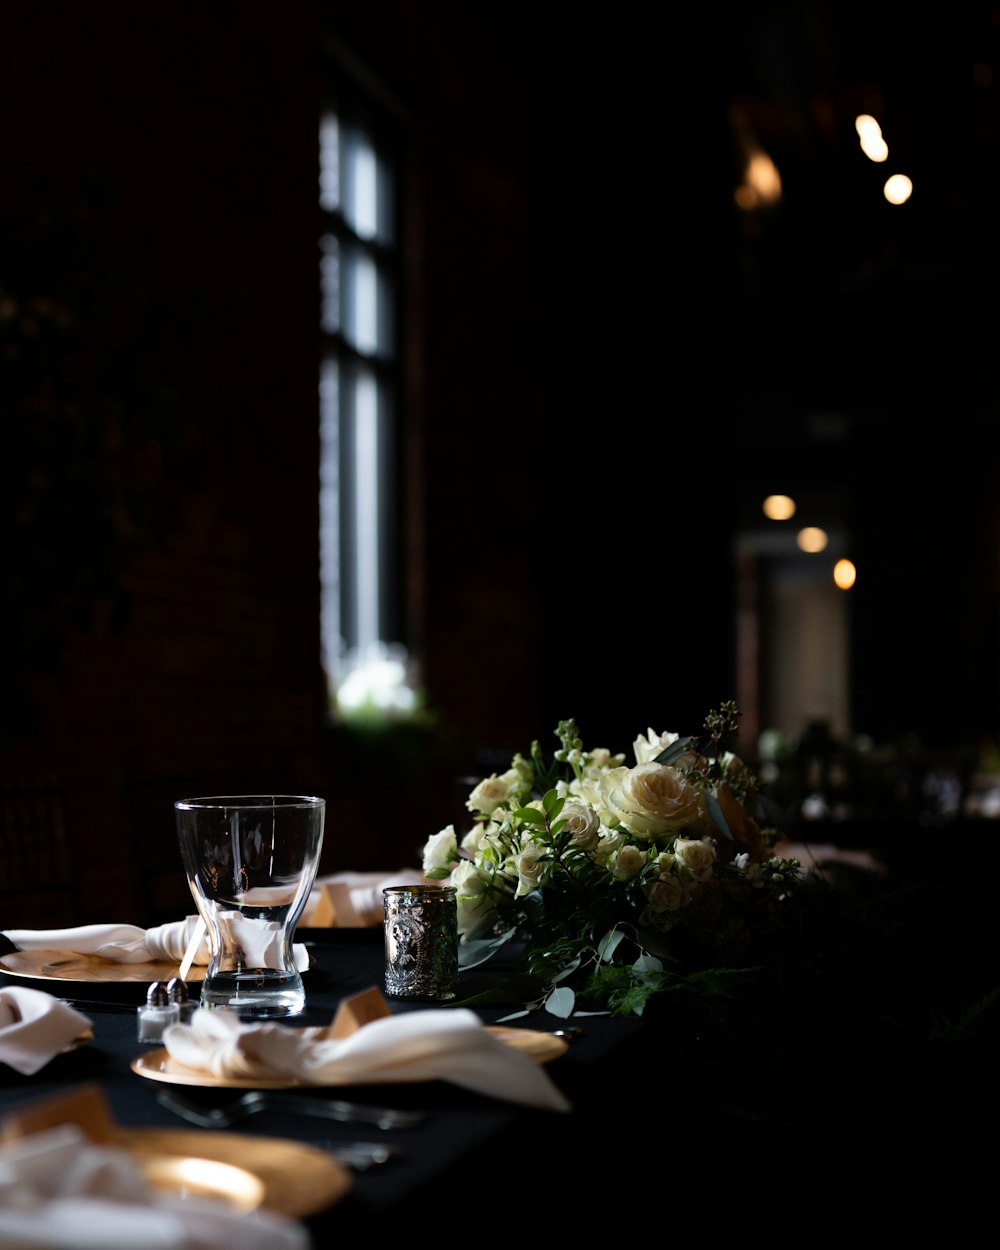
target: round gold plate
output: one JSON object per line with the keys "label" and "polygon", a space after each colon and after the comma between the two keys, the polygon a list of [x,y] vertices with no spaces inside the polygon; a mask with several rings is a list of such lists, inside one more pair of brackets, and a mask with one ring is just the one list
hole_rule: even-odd
{"label": "round gold plate", "polygon": [[486,1030],[507,1044],[525,1053],[540,1063],[547,1063],[565,1054],[568,1048],[568,1041],[550,1033],[514,1027],[498,1026],[486,1026]]}
{"label": "round gold plate", "polygon": [[[133,1071],[142,1077],[167,1083],[216,1088],[259,1089],[317,1088],[317,1084],[292,1078],[255,1078],[219,1076],[181,1064],[171,1056],[164,1047],[142,1053],[130,1065]],[[496,1026],[485,1026],[487,1031],[509,1046],[521,1051],[539,1063],[547,1063],[564,1054],[569,1046],[566,1040],[544,1032]],[[397,1072],[393,1077],[393,1083],[405,1083],[401,1075]],[[327,1082],[328,1086],[337,1082]]]}
{"label": "round gold plate", "polygon": [[245,1213],[264,1204],[265,1186],[261,1179],[246,1169],[212,1159],[182,1155],[168,1155],[142,1154],[139,1160],[143,1177],[154,1190],[176,1197],[222,1199]]}
{"label": "round gold plate", "polygon": [[[11,952],[0,957],[0,972],[16,977],[79,983],[140,982],[167,981],[179,974],[179,962],[153,961],[125,963],[90,954],[51,950]],[[204,979],[206,969],[202,966],[192,966],[187,981],[200,981]]]}
{"label": "round gold plate", "polygon": [[[238,1195],[240,1204],[254,1204],[299,1219],[326,1209],[343,1198],[353,1185],[350,1172],[320,1149],[286,1139],[201,1130],[118,1129],[115,1143],[128,1150],[138,1161],[151,1185],[170,1188],[177,1182],[181,1192],[195,1196],[196,1187],[189,1178],[202,1176],[202,1197],[208,1192],[205,1186],[230,1183],[224,1197]],[[226,1165],[230,1171],[216,1169],[214,1176],[207,1164]]]}

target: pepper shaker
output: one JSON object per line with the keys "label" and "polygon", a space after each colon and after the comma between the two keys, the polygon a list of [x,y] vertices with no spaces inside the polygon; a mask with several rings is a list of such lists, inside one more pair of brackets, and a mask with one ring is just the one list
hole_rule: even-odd
{"label": "pepper shaker", "polygon": [[146,1004],[137,1008],[138,1022],[138,1038],[140,1042],[152,1043],[161,1041],[164,1029],[169,1025],[178,1022],[180,1015],[180,1008],[177,1002],[171,1002],[167,987],[163,982],[157,981],[150,984],[147,993]]}
{"label": "pepper shaker", "polygon": [[189,1024],[196,1008],[197,1004],[190,999],[185,982],[179,977],[173,977],[166,985],[167,994],[169,1002],[177,1005],[179,1023]]}

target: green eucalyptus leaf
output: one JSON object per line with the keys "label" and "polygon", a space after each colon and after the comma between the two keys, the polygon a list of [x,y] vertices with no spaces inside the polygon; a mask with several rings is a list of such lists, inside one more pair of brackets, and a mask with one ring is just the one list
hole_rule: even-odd
{"label": "green eucalyptus leaf", "polygon": [[502,946],[506,944],[515,934],[516,930],[511,928],[499,936],[460,942],[458,952],[458,965],[460,970],[478,966],[492,958]]}
{"label": "green eucalyptus leaf", "polygon": [[597,950],[599,961],[610,964],[619,945],[624,937],[624,933],[619,929],[615,928],[607,932],[599,942]]}
{"label": "green eucalyptus leaf", "polygon": [[529,1010],[525,1009],[520,1011],[509,1014],[498,1019],[496,1023],[505,1023],[514,1020],[523,1018],[531,1014]]}
{"label": "green eucalyptus leaf", "polygon": [[731,841],[735,841],[727,823],[716,795],[711,791],[706,791],[705,796],[706,807],[713,821],[723,834]]}
{"label": "green eucalyptus leaf", "polygon": [[565,1019],[572,1015],[575,1004],[576,995],[572,989],[566,986],[560,986],[549,995],[545,1004],[545,1010],[551,1014]]}
{"label": "green eucalyptus leaf", "polygon": [[557,982],[565,979],[576,971],[580,966],[582,961],[579,955],[566,965],[562,970],[552,977],[552,982]]}
{"label": "green eucalyptus leaf", "polygon": [[660,981],[665,967],[660,960],[647,954],[642,954],[632,965],[632,970],[641,980],[651,983]]}
{"label": "green eucalyptus leaf", "polygon": [[695,739],[689,736],[678,739],[660,752],[654,757],[652,762],[668,765],[681,756],[695,743]]}

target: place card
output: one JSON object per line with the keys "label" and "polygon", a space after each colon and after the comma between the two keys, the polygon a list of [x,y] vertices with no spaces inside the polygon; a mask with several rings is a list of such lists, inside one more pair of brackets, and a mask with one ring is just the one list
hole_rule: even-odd
{"label": "place card", "polygon": [[68,1094],[40,1100],[6,1115],[0,1122],[0,1141],[10,1141],[53,1129],[65,1124],[76,1124],[94,1143],[110,1143],[116,1138],[118,1130],[102,1092],[97,1085],[85,1085]]}
{"label": "place card", "polygon": [[326,1035],[331,1041],[349,1036],[366,1024],[392,1014],[387,1002],[379,990],[375,986],[348,997],[341,1001],[332,1023],[326,1031]]}
{"label": "place card", "polygon": [[324,885],[320,891],[309,920],[309,927],[370,928],[380,921],[381,917],[375,920],[359,911],[352,898],[352,886],[341,882],[331,882]]}

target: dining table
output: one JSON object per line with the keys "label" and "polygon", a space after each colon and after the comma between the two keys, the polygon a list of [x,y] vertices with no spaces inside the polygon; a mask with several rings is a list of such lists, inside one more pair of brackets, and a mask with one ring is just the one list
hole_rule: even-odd
{"label": "dining table", "polygon": [[[220,1134],[229,1142],[222,1158],[237,1165],[248,1138],[288,1141],[331,1155],[359,1143],[387,1161],[341,1165],[346,1175],[330,1203],[323,1201],[327,1182],[315,1202],[300,1193],[288,1213],[302,1220],[319,1246],[325,1233],[454,1199],[463,1184],[476,1188],[500,1163],[506,1172],[512,1154],[539,1157],[551,1150],[550,1175],[564,1168],[566,1143],[580,1138],[580,1119],[593,1096],[596,1073],[612,1071],[641,1030],[641,1020],[597,1015],[567,1022],[544,1012],[511,1020],[508,1028],[522,1031],[572,1108],[567,1112],[521,1105],[444,1080],[383,1082],[367,1086],[304,1087],[297,1084],[282,1090],[283,1106],[258,1112],[230,1125],[193,1125],[164,1103],[179,1095],[206,1112],[246,1090],[205,1086],[199,1073],[192,1085],[150,1074],[149,1057],[161,1051],[159,1040],[139,1041],[138,1012],[147,1000],[147,985],[136,977],[135,965],[109,965],[109,979],[79,981],[13,974],[0,959],[0,985],[30,985],[67,1001],[92,1022],[92,1039],[56,1057],[30,1077],[0,1065],[0,1122],[50,1100],[96,1088],[114,1124],[123,1130],[170,1131],[184,1141],[194,1156],[217,1157]],[[281,1023],[289,1028],[331,1025],[342,1003],[375,995],[390,1014],[431,1009],[449,1010],[449,1004],[387,997],[383,994],[385,957],[382,928],[300,930],[295,939],[309,951],[306,1011]],[[300,1112],[295,1104],[316,1097],[421,1113],[418,1123],[398,1128],[335,1120]],[[498,973],[463,972],[458,1004],[494,993]],[[514,1005],[479,1003],[474,1008],[485,1024],[494,1025],[519,1009]],[[198,980],[189,984],[192,1002],[197,1003]],[[198,1150],[199,1140],[214,1149]]]}
{"label": "dining table", "polygon": [[[137,1013],[147,994],[142,981],[37,979],[30,983],[71,1003],[92,1022],[92,1037],[28,1077],[0,1065],[0,1122],[45,1100],[96,1087],[120,1129],[182,1133],[196,1155],[198,1142],[227,1143],[225,1158],[235,1163],[253,1143],[293,1143],[330,1156],[353,1142],[388,1147],[392,1157],[371,1167],[343,1165],[344,1182],[331,1200],[299,1193],[291,1214],[305,1225],[317,1250],[335,1234],[429,1216],[455,1221],[457,1236],[497,1229],[546,1228],[576,1239],[592,1233],[602,1213],[643,1210],[647,1220],[722,1233],[747,1229],[748,1207],[764,1207],[782,1222],[880,1214],[896,1230],[919,1227],[932,1201],[948,1207],[961,1227],[995,1191],[995,1149],[981,1143],[998,1114],[995,1029],[963,1034],[922,1017],[960,995],[953,949],[945,978],[914,929],[898,928],[889,943],[848,927],[854,910],[843,907],[839,931],[823,921],[829,944],[814,954],[797,953],[795,979],[780,973],[762,980],[748,967],[724,983],[698,977],[677,981],[681,993],[655,996],[640,1013],[576,1012],[569,1018],[520,1007],[507,993],[522,953],[515,942],[488,964],[459,971],[457,998],[446,1004],[381,997],[390,1014],[462,1006],[473,1010],[485,1025],[524,1030],[537,1044],[534,1053],[569,1104],[565,1112],[525,1105],[441,1079],[285,1090],[293,1104],[260,1111],[226,1127],[197,1127],[164,1103],[179,1093],[204,1109],[219,1105],[234,1091],[165,1081],[140,1071],[158,1043],[138,1041]],[[385,951],[382,927],[300,929],[295,937],[309,952],[306,1010],[287,1027],[329,1026],[343,1004],[384,988]],[[423,1113],[417,1124],[386,1128],[301,1114],[293,1100],[316,1096]],[[0,986],[27,983],[0,960]],[[865,888],[868,901],[890,889],[882,881]],[[984,976],[992,961],[981,951],[974,965]]]}

